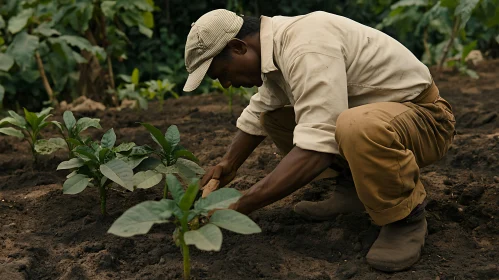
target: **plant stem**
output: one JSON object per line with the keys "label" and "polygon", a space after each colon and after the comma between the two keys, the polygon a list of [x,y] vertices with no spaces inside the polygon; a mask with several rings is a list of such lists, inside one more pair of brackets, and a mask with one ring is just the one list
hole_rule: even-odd
{"label": "plant stem", "polygon": [[57,101],[55,98],[54,94],[44,70],[43,62],[38,51],[36,51],[35,54],[36,61],[37,63],[41,78],[42,78],[43,84],[47,93],[49,97],[50,102],[55,106],[57,106]]}
{"label": "plant stem", "polygon": [[184,276],[184,280],[190,280],[190,269],[191,271],[190,259],[189,248],[184,239],[184,233],[188,231],[187,222],[187,218],[188,214],[184,212],[184,218],[181,219],[181,224],[182,228],[180,232],[180,239],[182,251],[183,259]]}
{"label": "plant stem", "polygon": [[99,189],[100,191],[101,209],[101,213],[102,215],[106,215],[106,207],[107,193],[106,186],[104,185],[100,185]]}
{"label": "plant stem", "polygon": [[456,17],[454,21],[454,25],[451,36],[449,40],[449,41],[445,47],[440,61],[438,65],[438,70],[440,71],[444,63],[450,49],[450,48],[452,45],[457,34],[460,24],[460,18],[458,17]]}
{"label": "plant stem", "polygon": [[163,196],[164,199],[167,199],[168,191],[168,185],[165,179],[164,193]]}

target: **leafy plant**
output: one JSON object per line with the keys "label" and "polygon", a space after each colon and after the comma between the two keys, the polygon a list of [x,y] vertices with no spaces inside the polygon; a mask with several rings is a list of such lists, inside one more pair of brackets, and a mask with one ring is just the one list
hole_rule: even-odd
{"label": "leafy plant", "polygon": [[[64,141],[60,141],[56,139],[40,140],[40,132],[46,127],[55,122],[46,120],[51,116],[50,111],[54,108],[47,108],[38,113],[31,112],[24,108],[25,117],[23,118],[15,112],[10,110],[8,112],[10,116],[0,120],[0,133],[16,137],[22,139],[26,138],[30,146],[34,162],[37,163],[37,154],[49,154],[58,149],[64,146]],[[2,127],[7,124],[14,126],[15,127]]]}
{"label": "leafy plant", "polygon": [[125,83],[120,84],[118,88],[118,95],[120,100],[127,99],[137,100],[137,101],[142,109],[147,109],[147,100],[159,100],[161,110],[163,109],[163,105],[166,95],[168,94],[175,98],[179,98],[179,95],[174,90],[175,84],[171,83],[168,79],[147,81],[143,83],[140,82],[140,72],[136,67],[133,71],[131,76],[125,75],[118,75]]}
{"label": "leafy plant", "polygon": [[252,234],[261,232],[259,226],[246,216],[234,210],[225,209],[238,200],[241,195],[238,190],[226,188],[215,191],[206,197],[195,201],[199,190],[198,180],[196,179],[191,182],[185,192],[181,184],[174,175],[170,174],[165,177],[171,188],[173,200],[165,199],[158,201],[145,201],[127,210],[113,224],[107,232],[122,237],[129,237],[140,234],[147,234],[154,224],[173,223],[176,227],[173,233],[175,243],[181,250],[183,257],[184,279],[190,279],[190,262],[189,245],[195,245],[198,249],[208,251],[220,251],[223,237],[220,228],[242,234]]}
{"label": "leafy plant", "polygon": [[106,204],[108,191],[113,182],[132,192],[137,186],[146,188],[151,182],[143,183],[151,178],[142,175],[134,174],[133,170],[150,154],[149,149],[145,147],[136,146],[135,143],[123,143],[115,148],[116,136],[113,129],[109,129],[103,136],[100,143],[92,141],[86,143],[86,145],[79,145],[75,147],[73,151],[75,158],[60,163],[56,170],[72,169],[74,171],[68,175],[66,180],[63,185],[63,194],[78,194],[87,188],[87,186],[95,186],[99,189],[100,197],[101,213],[106,215]]}
{"label": "leafy plant", "polygon": [[65,111],[63,115],[63,122],[62,124],[56,121],[52,122],[58,127],[61,134],[63,138],[59,138],[66,143],[69,153],[69,159],[74,158],[73,150],[78,146],[87,145],[91,140],[91,138],[82,136],[81,133],[91,127],[101,129],[100,120],[101,119],[84,117],[77,121],[72,112],[70,111]]}
{"label": "leafy plant", "polygon": [[[141,168],[152,169],[156,172],[167,175],[172,174],[177,174],[182,177],[185,181],[195,178],[199,175],[204,174],[204,170],[197,164],[198,160],[192,153],[180,145],[180,133],[176,125],[171,125],[164,134],[158,129],[151,124],[143,123],[141,124],[150,132],[152,139],[158,144],[159,149],[152,151],[160,158],[158,159],[150,158]],[[164,198],[167,198],[168,190],[168,182],[166,179],[164,189]]]}
{"label": "leafy plant", "polygon": [[[499,4],[497,0],[484,1],[476,0],[460,0],[456,1],[444,0],[400,0],[391,6],[389,15],[376,27],[382,29],[388,27],[396,29],[398,34],[404,34],[412,38],[415,36],[421,38],[421,42],[425,50],[422,61],[429,65],[438,65],[439,69],[445,65],[458,68],[462,72],[467,74],[473,77],[477,77],[476,73],[466,67],[464,60],[469,52],[477,47],[477,38],[469,38],[469,33],[464,31],[471,19],[472,22],[480,21],[480,26],[487,26],[492,33],[483,38],[488,41],[493,41],[499,24],[499,20],[492,20],[495,8]],[[472,17],[473,12],[480,16]],[[456,59],[448,59],[449,55]],[[401,41],[406,41],[403,36]],[[496,30],[494,33],[494,26]]]}
{"label": "leafy plant", "polygon": [[212,83],[212,88],[221,91],[224,95],[228,97],[228,104],[229,112],[232,116],[233,110],[232,106],[233,104],[233,99],[234,95],[238,95],[244,98],[245,98],[248,102],[251,97],[256,91],[255,88],[248,89],[246,88],[240,87],[242,88],[236,88],[231,86],[228,88],[224,88],[218,80],[213,80]]}

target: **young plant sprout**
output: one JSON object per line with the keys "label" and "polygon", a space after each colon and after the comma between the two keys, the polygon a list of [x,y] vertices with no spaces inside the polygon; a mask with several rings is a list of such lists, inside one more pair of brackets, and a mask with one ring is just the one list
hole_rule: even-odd
{"label": "young plant sprout", "polygon": [[64,122],[62,124],[56,121],[52,122],[58,127],[63,138],[57,138],[66,143],[69,153],[69,159],[74,158],[73,150],[78,146],[85,145],[91,141],[91,138],[88,137],[84,138],[81,134],[82,132],[91,127],[101,129],[100,120],[96,118],[92,118],[84,117],[76,120],[72,112],[70,111],[64,111],[63,118]]}
{"label": "young plant sprout", "polygon": [[246,216],[236,211],[227,209],[230,205],[239,199],[241,193],[235,189],[225,188],[212,192],[205,198],[200,198],[195,201],[198,195],[199,187],[197,179],[192,180],[185,192],[181,184],[172,173],[165,176],[174,200],[164,199],[157,201],[145,201],[125,211],[111,226],[108,233],[123,237],[129,237],[140,234],[147,234],[154,224],[173,223],[176,227],[173,233],[173,238],[177,246],[181,248],[183,259],[184,280],[190,279],[190,262],[189,245],[195,245],[198,249],[208,251],[220,251],[223,237],[220,228],[243,234],[261,233],[260,227]]}
{"label": "young plant sprout", "polygon": [[76,146],[73,151],[75,158],[60,163],[56,170],[67,169],[75,170],[69,175],[63,185],[63,193],[68,194],[76,194],[81,192],[88,186],[94,186],[98,187],[100,193],[101,213],[106,215],[106,209],[107,193],[110,186],[113,182],[131,191],[138,186],[144,188],[150,187],[156,185],[162,179],[156,177],[151,180],[150,174],[143,173],[134,175],[133,169],[137,167],[142,161],[146,159],[149,152],[147,147],[139,147],[132,143],[124,143],[114,148],[116,140],[116,136],[112,128],[104,134],[100,143],[91,141],[85,145]]}
{"label": "young plant sprout", "polygon": [[[26,138],[30,146],[34,162],[37,163],[37,154],[49,154],[58,149],[64,146],[64,141],[60,142],[57,138],[46,140],[39,140],[41,130],[51,124],[55,124],[56,123],[46,120],[51,116],[50,111],[54,108],[47,108],[38,113],[31,112],[24,108],[25,117],[24,118],[13,111],[8,111],[10,116],[0,120],[0,133],[16,137],[22,139]],[[1,127],[6,124],[9,124],[15,127]]]}
{"label": "young plant sprout", "polygon": [[[177,126],[173,125],[169,127],[164,135],[158,128],[146,123],[141,123],[150,133],[153,139],[158,144],[159,148],[153,152],[160,158],[157,160],[152,158],[148,159],[147,167],[165,175],[172,174],[178,174],[186,181],[195,178],[199,175],[204,174],[204,170],[197,164],[198,160],[192,153],[180,145],[180,134]],[[168,192],[168,181],[166,181],[164,187],[163,198],[167,198]]]}

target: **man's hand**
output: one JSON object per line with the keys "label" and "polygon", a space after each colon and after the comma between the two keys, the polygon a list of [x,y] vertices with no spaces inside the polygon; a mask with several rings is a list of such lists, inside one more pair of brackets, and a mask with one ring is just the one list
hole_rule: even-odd
{"label": "man's hand", "polygon": [[233,166],[232,166],[228,161],[224,160],[209,170],[203,177],[201,181],[201,186],[204,187],[211,179],[215,179],[220,181],[220,183],[218,187],[219,188],[223,187],[229,183],[234,179],[236,175],[237,169]]}

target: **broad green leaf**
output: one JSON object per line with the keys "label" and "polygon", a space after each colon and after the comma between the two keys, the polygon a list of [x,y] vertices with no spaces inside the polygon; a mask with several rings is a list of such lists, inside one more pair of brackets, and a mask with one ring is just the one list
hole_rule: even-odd
{"label": "broad green leaf", "polygon": [[143,156],[150,155],[154,150],[150,147],[146,145],[142,146],[136,146],[132,148],[130,153],[129,156]]}
{"label": "broad green leaf", "polygon": [[62,162],[58,165],[57,170],[61,170],[68,169],[78,168],[84,165],[84,161],[82,159],[78,158],[74,158],[67,161]]}
{"label": "broad green leaf", "polygon": [[83,56],[78,53],[74,51],[72,51],[72,56],[77,63],[80,64],[84,64],[88,62],[88,60],[83,57]]}
{"label": "broad green leaf", "polygon": [[5,94],[5,89],[0,83],[0,106],[3,102],[3,101]]}
{"label": "broad green leaf", "polygon": [[90,178],[85,175],[80,174],[76,174],[65,181],[63,185],[63,193],[66,194],[76,194],[82,192],[88,185],[90,181],[89,179]]}
{"label": "broad green leaf", "polygon": [[13,42],[9,46],[6,53],[13,57],[16,62],[19,66],[21,71],[28,70],[34,63],[35,51],[38,47],[39,43],[39,38],[36,36],[30,35],[26,32],[21,32],[15,36]]}
{"label": "broad green leaf", "polygon": [[135,168],[134,169],[136,172],[143,171],[151,170],[155,170],[159,172],[160,171],[156,170],[158,166],[162,165],[161,161],[156,158],[148,157],[147,157],[143,160],[142,160],[140,164]]}
{"label": "broad green leaf", "polygon": [[153,30],[141,24],[139,24],[139,32],[146,36],[146,37],[151,38],[153,34]]}
{"label": "broad green leaf", "polygon": [[180,140],[180,133],[176,125],[171,125],[167,130],[165,134],[165,137],[167,141],[170,145],[170,150],[166,152],[168,153],[172,153],[170,152],[175,149],[175,147],[179,144]]}
{"label": "broad green leaf", "polygon": [[78,133],[83,131],[91,127],[97,128],[100,129],[102,128],[99,122],[100,122],[100,119],[94,118],[82,117],[84,118],[80,118],[77,122],[76,125]]}
{"label": "broad green leaf", "polygon": [[134,68],[134,69],[131,76],[131,81],[134,85],[138,86],[139,82],[139,70],[136,68]]}
{"label": "broad green leaf", "polygon": [[184,239],[187,245],[195,245],[198,249],[206,251],[218,251],[221,249],[222,239],[223,239],[221,230],[216,226],[212,224],[206,224],[206,225],[197,230],[187,231],[189,232],[184,233]]}
{"label": "broad green leaf", "polygon": [[198,162],[199,161],[190,151],[186,150],[177,150],[176,152],[175,150],[174,157],[175,159],[182,158],[184,158],[194,162]]}
{"label": "broad green leaf", "polygon": [[195,204],[195,209],[202,210],[206,213],[211,210],[216,209],[223,209],[227,208],[232,204],[238,201],[238,200],[242,195],[238,190],[231,188],[222,188],[211,193],[205,198],[199,199]]}
{"label": "broad green leaf", "polygon": [[143,12],[142,14],[143,20],[143,24],[144,22],[145,27],[150,28],[150,29],[154,27],[154,18],[152,13],[150,12]]}
{"label": "broad green leaf", "polygon": [[477,41],[475,40],[463,47],[461,59],[463,60],[461,61],[465,61],[465,60],[469,53],[475,49],[477,45]]}
{"label": "broad green leaf", "polygon": [[21,131],[11,127],[3,127],[5,128],[0,128],[0,133],[7,135],[12,136],[19,138],[24,138],[24,136],[22,132]]}
{"label": "broad green leaf", "polygon": [[153,126],[149,124],[145,123],[141,123],[151,134],[153,137],[157,142],[162,147],[165,152],[169,150],[170,148],[170,146],[166,139],[163,135],[160,130]]}
{"label": "broad green leaf", "polygon": [[8,112],[11,117],[15,119],[16,123],[10,123],[12,124],[23,127],[26,125],[26,122],[24,118],[15,112],[11,110],[8,111]]}
{"label": "broad green leaf", "polygon": [[196,178],[200,175],[204,174],[206,172],[201,167],[194,162],[186,159],[180,158],[179,158],[175,164],[174,166],[176,167],[183,178],[186,179]]}
{"label": "broad green leaf", "polygon": [[77,146],[83,145],[85,144],[81,141],[73,138],[68,138],[66,139],[67,141],[68,142],[76,147]]}
{"label": "broad green leaf", "polygon": [[14,63],[14,59],[9,55],[4,53],[0,53],[0,71],[3,71],[8,72],[13,65]]}
{"label": "broad green leaf", "polygon": [[466,25],[470,18],[473,11],[477,5],[480,1],[481,0],[462,0],[458,2],[460,3],[456,6],[455,12],[455,16],[459,16],[461,20],[459,29],[463,29]]}
{"label": "broad green leaf", "polygon": [[102,11],[106,17],[110,19],[114,19],[114,16],[116,12],[115,8],[114,8],[116,4],[116,1],[104,1],[101,3],[101,7]]}
{"label": "broad green leaf", "polygon": [[119,153],[126,152],[127,152],[131,150],[137,145],[133,142],[128,142],[130,143],[122,143],[118,146],[113,149],[115,153],[116,152]]}
{"label": "broad green leaf", "polygon": [[46,22],[43,23],[38,26],[38,27],[33,30],[33,33],[42,35],[46,37],[50,37],[54,35],[60,35],[60,32],[52,28],[50,24]]}
{"label": "broad green leaf", "polygon": [[144,160],[148,159],[148,157],[146,156],[139,157],[141,156],[137,157],[127,157],[126,160],[124,160],[130,167],[130,168],[134,169],[141,164]]}
{"label": "broad green leaf", "polygon": [[159,184],[162,179],[163,175],[154,171],[148,170],[150,171],[140,172],[136,173],[133,177],[133,185],[140,189],[146,189],[150,188]]}
{"label": "broad green leaf", "polygon": [[1,14],[0,17],[0,29],[6,28],[5,27],[5,22]]}
{"label": "broad green leaf", "polygon": [[34,10],[30,8],[28,9],[22,9],[20,13],[13,17],[8,21],[8,31],[13,34],[15,34],[22,30],[26,25],[29,19],[33,14]]}
{"label": "broad green leaf", "polygon": [[218,226],[227,230],[242,234],[250,234],[262,232],[261,231],[260,227],[248,217],[238,212],[233,210],[228,209],[226,210],[218,210],[212,215],[210,219],[210,223]]}
{"label": "broad green leaf", "polygon": [[101,147],[104,148],[108,148],[110,149],[114,147],[116,140],[116,135],[113,128],[110,128],[103,136],[101,142]]}
{"label": "broad green leaf", "polygon": [[157,172],[159,172],[165,174],[178,174],[179,172],[178,168],[174,165],[170,166],[167,166],[162,163],[161,163],[154,168]]}
{"label": "broad green leaf", "polygon": [[76,170],[74,170],[74,171],[67,175],[66,178],[67,179],[68,179],[76,175],[77,173],[78,175],[78,171]]}
{"label": "broad green leaf", "polygon": [[64,122],[67,129],[69,130],[73,129],[73,128],[76,124],[76,120],[72,112],[68,110],[64,112],[63,117]]}
{"label": "broad green leaf", "polygon": [[177,204],[180,204],[182,198],[185,192],[181,184],[175,176],[176,175],[171,174],[167,174],[166,177],[166,182],[174,200]]}
{"label": "broad green leaf", "polygon": [[88,51],[92,53],[96,53],[91,43],[86,39],[82,37],[70,35],[64,35],[57,38],[67,43],[68,45],[79,48],[80,50],[84,50]]}
{"label": "broad green leaf", "polygon": [[0,120],[0,126],[6,125],[7,124],[11,124],[21,128],[24,128],[24,125],[23,125],[16,120],[15,118],[11,117],[7,117],[5,118]]}
{"label": "broad green leaf", "polygon": [[128,164],[123,161],[118,159],[114,159],[104,164],[100,165],[100,170],[102,174],[114,182],[127,189],[133,192],[133,171]]}
{"label": "broad green leaf", "polygon": [[39,120],[38,116],[34,113],[33,112],[29,112],[25,107],[24,109],[25,117],[27,122],[30,124],[31,128],[35,129],[38,128]]}
{"label": "broad green leaf", "polygon": [[91,161],[98,162],[98,158],[94,155],[94,153],[93,149],[87,146],[78,146],[73,150],[75,154],[81,158],[86,161]]}
{"label": "broad green leaf", "polygon": [[117,1],[116,9],[117,8],[123,8],[126,10],[131,10],[136,11],[137,9],[141,11],[153,11],[153,6],[148,3],[147,1],[139,0],[119,0],[121,1]]}
{"label": "broad green leaf", "polygon": [[98,157],[100,162],[105,162],[106,160],[106,159],[111,152],[112,154],[112,150],[107,148],[102,148],[98,153]]}
{"label": "broad green leaf", "polygon": [[182,211],[188,211],[191,207],[196,197],[199,190],[198,179],[194,179],[189,185],[189,186],[182,197],[180,201],[179,206]]}
{"label": "broad green leaf", "polygon": [[148,232],[154,224],[167,223],[172,214],[175,205],[175,201],[164,199],[160,201],[146,201],[134,206],[123,213],[112,225],[108,231],[108,233],[123,237],[129,237],[140,234],[144,234]]}
{"label": "broad green leaf", "polygon": [[63,149],[67,147],[67,145],[63,138],[51,138],[47,140],[45,139],[41,139],[35,142],[35,151],[40,154],[44,154],[46,155],[51,154],[60,149]]}

